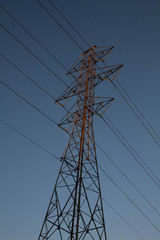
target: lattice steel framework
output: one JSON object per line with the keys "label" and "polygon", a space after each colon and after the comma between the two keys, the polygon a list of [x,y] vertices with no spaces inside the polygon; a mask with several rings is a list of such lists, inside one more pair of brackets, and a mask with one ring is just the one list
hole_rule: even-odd
{"label": "lattice steel framework", "polygon": [[66,107],[69,100],[72,107],[58,125],[69,134],[69,142],[61,158],[62,163],[46,214],[38,240],[46,239],[61,240],[78,240],[83,239],[88,240],[92,239],[99,240],[97,239],[105,240],[107,239],[105,225],[101,191],[99,177],[93,126],[93,118],[94,114],[102,115],[114,98],[107,98],[95,97],[95,87],[105,79],[112,81],[118,71],[123,65],[108,66],[104,65],[104,59],[113,47],[105,47],[101,48],[96,46],[89,49],[81,55],[69,71],[68,75],[71,75],[74,79],[73,83],[59,96],[56,102]]}

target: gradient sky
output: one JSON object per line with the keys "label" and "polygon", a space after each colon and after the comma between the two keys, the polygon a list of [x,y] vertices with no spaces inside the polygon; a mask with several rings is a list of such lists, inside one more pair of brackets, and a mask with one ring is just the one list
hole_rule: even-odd
{"label": "gradient sky", "polygon": [[[117,78],[123,85],[159,135],[160,110],[159,106],[160,96],[159,64],[160,60],[160,33],[159,29],[160,21],[160,0],[146,1],[142,0],[136,1],[101,0],[61,1],[55,0],[55,4],[83,35],[87,38],[91,45],[115,47],[107,59],[107,64],[125,64]],[[34,240],[38,237],[60,166],[58,161],[0,122],[0,235],[0,239],[7,240]],[[68,136],[60,129],[26,103],[21,100],[0,83],[0,119],[5,121],[32,139],[57,156],[61,156],[67,144]],[[69,69],[74,62],[82,52],[51,19],[35,0],[0,0],[1,4],[10,12]],[[106,113],[159,178],[160,176],[160,150],[153,140],[140,123],[117,92],[107,82],[103,82],[97,89],[96,96],[107,97],[114,97],[115,100]],[[100,118],[95,115],[95,137],[97,142],[108,154],[158,210],[160,211],[160,190],[148,177]],[[57,97],[65,89],[64,85],[49,72],[30,54],[6,32],[1,27],[0,32],[1,43],[0,48],[2,53],[54,96]],[[63,109],[30,82],[0,56],[1,74],[0,80],[6,83],[52,118],[58,123],[65,113]],[[137,210],[100,170],[100,177],[103,197],[109,202],[148,240],[160,240],[160,234]],[[65,71],[42,49],[0,8],[0,22],[13,33],[30,49],[63,79],[69,84],[72,80],[67,77]],[[160,228],[160,216],[151,209],[148,205],[129,184],[101,152],[97,149],[98,162],[156,225]],[[108,240],[138,240],[143,239],[121,219],[109,206],[104,203],[104,209]],[[82,47],[86,50],[87,46],[81,40],[57,13],[55,9],[46,1],[46,5]]]}

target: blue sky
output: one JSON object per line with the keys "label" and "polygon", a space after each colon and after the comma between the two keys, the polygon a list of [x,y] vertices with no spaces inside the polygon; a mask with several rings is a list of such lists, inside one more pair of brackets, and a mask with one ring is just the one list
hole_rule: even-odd
{"label": "blue sky", "polygon": [[[160,19],[160,1],[108,1],[102,0],[88,1],[59,1],[55,0],[55,4],[84,36],[88,39],[91,45],[104,46],[114,46],[113,50],[106,60],[107,64],[125,64],[117,78],[127,90],[130,95],[155,129],[160,135],[160,110],[159,106],[160,98],[159,91],[160,87],[159,76],[160,49],[159,45],[160,39],[159,25]],[[0,220],[0,238],[4,240],[37,239],[47,208],[60,166],[59,162],[0,122],[0,144],[1,148],[0,155],[0,187],[1,191]],[[54,154],[60,157],[67,145],[68,135],[16,96],[0,83],[0,119],[5,121],[35,141]],[[13,1],[1,0],[0,3],[10,12],[69,69],[80,54],[81,51],[50,18],[35,0],[17,0]],[[112,88],[108,82],[104,82],[96,89],[96,95],[104,97],[115,97],[114,102],[108,110],[107,115],[123,134],[159,178],[160,176],[160,163],[159,159],[160,149],[143,127],[118,93]],[[100,118],[95,117],[95,138],[98,143],[134,183],[156,208],[160,212],[160,190],[148,177]],[[48,71],[41,64],[7,33],[1,28],[1,53],[13,62],[56,98],[66,87]],[[1,80],[7,84],[30,101],[58,123],[65,113],[63,109],[30,82],[0,56],[1,72]],[[103,197],[109,202],[148,240],[159,240],[160,234],[137,210],[111,182],[100,172],[100,177]],[[1,8],[0,15],[1,23],[13,33],[30,49],[63,79],[68,85],[72,80],[66,76],[66,72],[17,25]],[[97,149],[98,162],[157,226],[159,226],[160,216],[153,211],[120,174],[101,152]],[[108,239],[117,240],[127,239],[136,240],[142,239],[108,206],[104,203],[104,210]],[[46,5],[82,47],[86,50],[87,46],[81,40],[57,13],[46,0]]]}

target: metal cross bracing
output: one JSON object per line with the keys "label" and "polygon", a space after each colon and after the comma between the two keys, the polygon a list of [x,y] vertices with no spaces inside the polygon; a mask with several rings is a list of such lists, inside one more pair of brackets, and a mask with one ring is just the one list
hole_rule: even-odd
{"label": "metal cross bracing", "polygon": [[68,73],[74,77],[74,81],[58,98],[56,102],[63,106],[69,103],[69,99],[72,104],[73,105],[58,125],[69,134],[69,142],[61,158],[62,160],[62,164],[57,179],[40,233],[38,240],[46,239],[75,240],[84,239],[88,240],[93,239],[98,240],[96,239],[107,240],[106,233],[102,200],[98,169],[95,143],[93,127],[93,118],[94,114],[102,115],[114,98],[107,98],[95,97],[95,86],[97,85],[105,79],[111,80],[123,65],[117,65],[106,67],[102,65],[105,57],[106,57],[113,47],[105,47],[101,48],[94,46],[83,53],[69,71]]}

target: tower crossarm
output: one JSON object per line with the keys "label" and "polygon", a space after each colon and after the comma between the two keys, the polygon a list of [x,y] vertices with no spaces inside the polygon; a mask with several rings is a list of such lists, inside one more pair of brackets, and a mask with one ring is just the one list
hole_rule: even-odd
{"label": "tower crossarm", "polygon": [[[93,75],[89,76],[88,80],[93,80],[94,77],[94,81],[92,85],[90,86],[88,90],[92,90],[90,88],[92,88],[96,86],[102,82],[104,80],[108,80],[112,81],[113,80],[115,76],[123,66],[123,64],[121,64],[117,65],[109,66],[101,68],[93,69],[92,74]],[[85,79],[83,79],[83,77],[86,73],[86,71],[81,72],[74,82],[71,83],[67,88],[56,100],[57,103],[60,103],[60,101],[62,105],[65,105],[67,101],[68,100],[72,97],[76,96],[77,94],[81,95],[80,94],[84,93],[83,85],[85,84]]]}
{"label": "tower crossarm", "polygon": [[[105,97],[95,97],[95,100],[94,105],[90,106],[91,105],[86,106],[87,110],[88,110],[88,114],[87,118],[91,117],[93,114],[102,115],[106,108],[108,109],[108,108],[113,100],[114,100],[113,98]],[[68,132],[68,133],[71,132],[73,125],[74,121],[75,123],[75,118],[77,115],[77,120],[75,124],[76,124],[82,120],[82,114],[83,107],[78,110],[73,111],[73,107],[71,112],[71,110],[69,110],[63,118],[58,125],[60,127],[64,130]]]}
{"label": "tower crossarm", "polygon": [[98,61],[101,61],[105,59],[114,47],[113,46],[103,47],[99,47],[95,46],[87,50],[82,54],[79,57],[70,69],[67,74],[72,76],[75,72],[76,75],[80,70],[80,68],[83,69],[81,68],[85,69],[88,61],[87,56],[88,58],[88,53],[89,53],[92,60],[93,61],[89,64],[91,65],[95,65]]}

